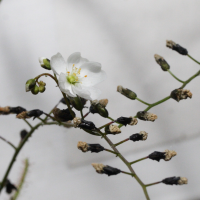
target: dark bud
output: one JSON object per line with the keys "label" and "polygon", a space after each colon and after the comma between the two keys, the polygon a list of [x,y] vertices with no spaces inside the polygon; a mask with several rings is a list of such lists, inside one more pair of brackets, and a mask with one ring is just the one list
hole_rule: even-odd
{"label": "dark bud", "polygon": [[22,140],[27,136],[28,132],[26,130],[22,130],[20,133],[21,140]]}
{"label": "dark bud", "polygon": [[143,140],[143,135],[142,135],[138,133],[132,135],[128,138],[133,141],[133,142]]}
{"label": "dark bud", "polygon": [[98,113],[97,108],[96,110],[95,105],[91,104],[90,108],[89,109],[92,114]]}
{"label": "dark bud", "polygon": [[24,111],[25,111],[27,110],[19,106],[17,107],[10,107],[10,113],[18,114]]}
{"label": "dark bud", "polygon": [[177,51],[179,54],[184,55],[188,55],[188,53],[187,49],[184,48],[178,44],[177,44],[174,42],[170,40],[169,42],[167,39],[166,44],[166,46],[172,49],[173,50]]}
{"label": "dark bud", "polygon": [[117,91],[128,98],[132,100],[135,100],[137,96],[137,94],[129,89],[127,88],[123,88],[120,84],[117,88]]}
{"label": "dark bud", "polygon": [[155,53],[154,57],[156,61],[161,67],[163,71],[166,71],[170,69],[170,67],[168,63],[166,62],[164,58],[156,54]]}
{"label": "dark bud", "polygon": [[[69,109],[65,109],[61,110],[57,108],[56,107],[53,111],[54,117],[59,120],[63,122],[70,121],[68,120],[73,120],[73,117],[70,113]],[[72,111],[74,114],[75,117],[77,115],[73,112],[75,111]]]}
{"label": "dark bud", "polygon": [[133,118],[128,117],[130,118],[125,117],[121,117],[117,119],[116,122],[120,123],[126,126],[126,125],[131,123],[132,119]]}
{"label": "dark bud", "polygon": [[107,166],[103,167],[103,173],[109,175],[107,176],[116,175],[120,173],[122,171],[116,168],[114,168],[110,166],[106,165]]}
{"label": "dark bud", "polygon": [[154,114],[146,111],[140,111],[137,113],[137,117],[141,120],[148,121],[152,121],[152,122],[156,120],[157,119],[157,115]]}
{"label": "dark bud", "polygon": [[154,160],[158,161],[159,163],[160,159],[165,159],[165,152],[161,152],[155,151],[149,155],[148,158]]}
{"label": "dark bud", "polygon": [[37,117],[41,117],[39,116],[43,114],[43,111],[42,111],[38,109],[33,109],[35,110],[28,111],[27,114],[28,117],[34,117],[33,120]]}
{"label": "dark bud", "polygon": [[191,94],[190,90],[185,90],[187,89],[183,90],[185,89],[176,89],[172,91],[170,95],[171,97],[172,98],[178,102],[183,99],[192,98],[192,92]]}
{"label": "dark bud", "polygon": [[13,190],[17,190],[16,186],[14,185],[7,179],[6,182],[6,191],[9,195]]}
{"label": "dark bud", "polygon": [[180,179],[180,177],[177,177],[173,176],[175,177],[166,178],[162,180],[162,183],[169,185],[175,185],[173,184],[178,185],[178,183]]}
{"label": "dark bud", "polygon": [[89,151],[93,152],[98,153],[104,150],[104,147],[99,144],[88,144],[88,151]]}
{"label": "dark bud", "polygon": [[96,128],[93,122],[88,121],[81,119],[81,122],[78,127],[85,129],[90,129],[88,130],[96,129]]}

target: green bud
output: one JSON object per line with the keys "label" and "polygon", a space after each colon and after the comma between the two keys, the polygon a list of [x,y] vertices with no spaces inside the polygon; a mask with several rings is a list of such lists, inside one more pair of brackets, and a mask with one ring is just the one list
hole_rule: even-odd
{"label": "green bud", "polygon": [[156,54],[155,53],[154,57],[156,61],[161,67],[163,71],[166,71],[170,69],[170,67],[168,63],[166,62],[164,58]]}
{"label": "green bud", "polygon": [[46,90],[45,86],[40,85],[39,88],[39,92],[42,93]]}
{"label": "green bud", "polygon": [[96,108],[98,112],[102,117],[107,118],[109,115],[107,109],[99,103],[99,104],[96,105]]}
{"label": "green bud", "polygon": [[81,110],[82,110],[86,102],[86,100],[84,103],[82,99],[84,99],[79,97],[79,96],[76,97],[68,97],[70,101],[70,102],[76,110],[80,111]]}
{"label": "green bud", "polygon": [[51,70],[50,61],[50,60],[44,57],[40,57],[39,60],[41,67],[45,68],[43,69]]}
{"label": "green bud", "polygon": [[128,98],[132,100],[135,100],[137,96],[137,94],[127,88],[123,88],[123,87],[119,85],[117,88],[117,91]]}
{"label": "green bud", "polygon": [[34,87],[36,83],[35,79],[29,79],[26,83],[25,87],[26,91],[27,92],[34,88]]}
{"label": "green bud", "polygon": [[31,89],[32,94],[36,95],[37,94],[39,93],[39,88],[36,84],[34,87],[34,88]]}

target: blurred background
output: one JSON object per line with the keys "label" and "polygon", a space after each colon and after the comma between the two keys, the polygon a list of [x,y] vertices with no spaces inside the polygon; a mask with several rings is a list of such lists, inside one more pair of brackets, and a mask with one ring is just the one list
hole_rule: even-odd
{"label": "blurred background", "polygon": [[[169,73],[163,72],[154,59],[154,54],[158,54],[164,57],[171,67],[171,71],[184,81],[198,71],[200,67],[186,56],[181,55],[165,46],[166,40],[172,40],[186,48],[193,57],[200,60],[199,52],[200,48],[200,17],[199,13],[200,1],[194,0],[189,1],[183,0],[144,1],[128,0],[103,0],[99,1],[85,0],[36,0],[32,1],[20,0],[3,0],[0,5],[0,106],[21,106],[29,110],[38,108],[48,113],[61,98],[61,93],[51,78],[42,78],[47,84],[46,92],[35,96],[25,92],[25,81],[47,71],[39,66],[38,57],[43,56],[49,58],[59,52],[67,59],[72,52],[81,52],[82,56],[92,61],[100,62],[107,75],[108,79],[98,86],[102,91],[101,98],[109,98],[107,108],[112,118],[133,116],[139,111],[144,110],[146,106],[137,101],[132,101],[116,92],[117,85],[121,85],[135,91],[140,99],[152,103],[157,101],[169,95],[171,91],[181,86]],[[8,179],[15,184],[19,181],[23,167],[23,160],[29,157],[30,165],[26,181],[20,195],[19,200],[34,199],[42,200],[67,199],[73,200],[82,199],[92,200],[111,199],[119,200],[124,199],[145,199],[142,189],[136,181],[130,177],[122,174],[110,177],[97,174],[90,164],[96,162],[106,164],[128,172],[126,166],[114,155],[104,152],[98,154],[84,153],[77,149],[77,142],[99,143],[104,147],[109,148],[106,142],[97,137],[88,134],[78,129],[68,129],[56,126],[44,126],[37,130],[29,140],[19,155]],[[188,185],[178,186],[169,186],[161,184],[147,188],[152,200],[200,200],[199,168],[200,162],[199,154],[200,148],[200,128],[199,117],[200,81],[198,77],[185,87],[193,93],[192,99],[183,100],[178,103],[172,99],[150,110],[150,112],[157,114],[158,118],[154,123],[150,122],[139,121],[138,126],[122,128],[121,135],[108,137],[115,143],[130,136],[131,134],[145,131],[150,134],[146,141],[134,143],[130,141],[119,146],[119,150],[130,162],[148,155],[154,151],[175,150],[178,154],[170,162],[146,160],[132,166],[145,184],[158,181],[170,176],[183,176],[189,179]],[[17,145],[20,139],[19,134],[22,129],[30,130],[23,120],[16,119],[15,115],[0,116],[0,135]],[[13,149],[0,139],[0,178],[3,176],[13,154]],[[109,122],[109,120],[90,114],[86,120],[93,120],[97,127]],[[9,196],[4,191],[0,199],[8,200]],[[34,124],[39,121],[30,119],[29,122]],[[66,108],[62,104],[58,108]]]}

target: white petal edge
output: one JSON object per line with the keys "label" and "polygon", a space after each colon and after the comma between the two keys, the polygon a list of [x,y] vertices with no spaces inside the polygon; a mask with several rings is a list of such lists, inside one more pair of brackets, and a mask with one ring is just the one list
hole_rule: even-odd
{"label": "white petal edge", "polygon": [[55,74],[59,75],[59,74],[63,72],[64,74],[66,71],[67,65],[64,59],[60,53],[55,54],[57,55],[52,56],[50,62],[51,68]]}
{"label": "white petal edge", "polygon": [[90,91],[83,88],[72,85],[72,91],[77,95],[83,98],[88,100],[92,100],[91,96],[90,98],[91,94]]}
{"label": "white petal edge", "polygon": [[86,87],[82,86],[83,89],[90,92],[90,98],[93,100],[98,99],[101,94],[101,90],[95,87]]}

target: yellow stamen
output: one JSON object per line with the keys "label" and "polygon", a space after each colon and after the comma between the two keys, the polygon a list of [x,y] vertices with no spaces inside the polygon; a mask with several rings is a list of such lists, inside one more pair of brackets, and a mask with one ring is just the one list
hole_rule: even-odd
{"label": "yellow stamen", "polygon": [[86,77],[87,77],[87,75],[83,76]]}
{"label": "yellow stamen", "polygon": [[73,64],[73,68],[75,65],[76,64]]}

